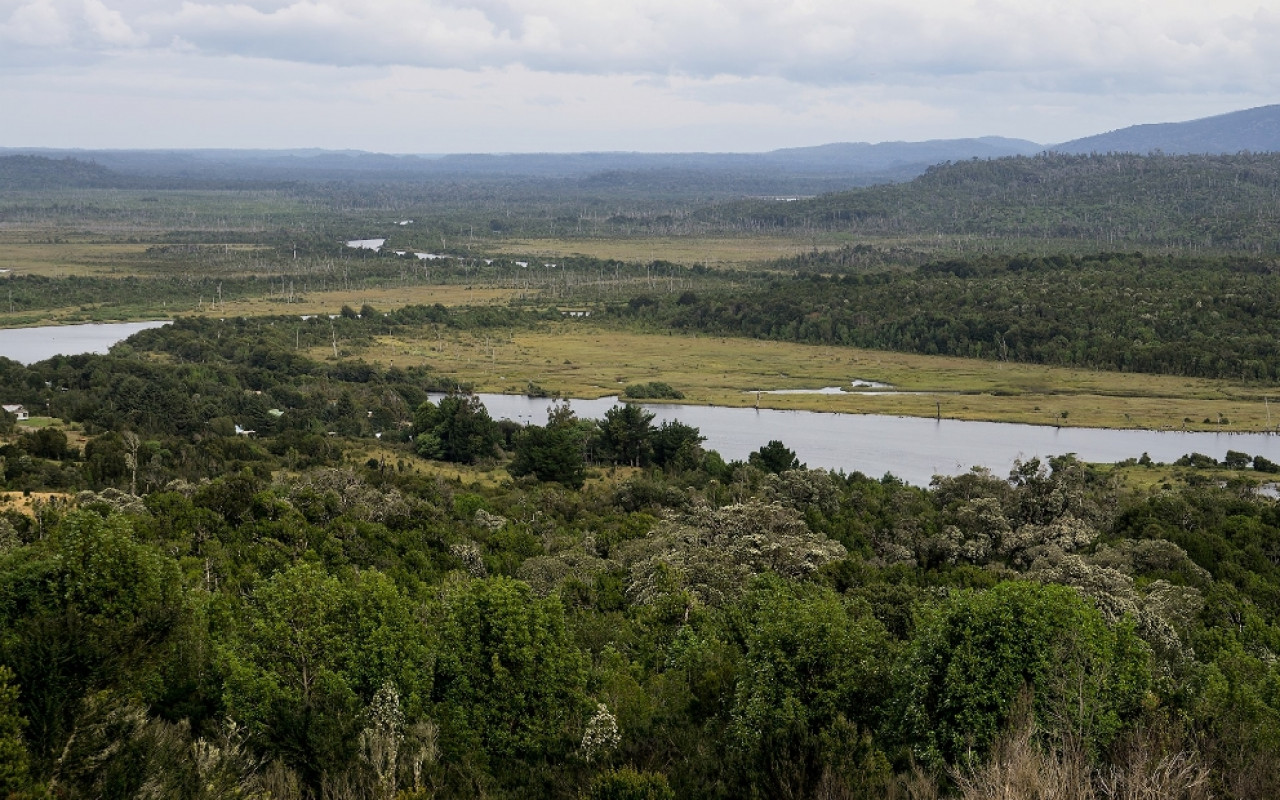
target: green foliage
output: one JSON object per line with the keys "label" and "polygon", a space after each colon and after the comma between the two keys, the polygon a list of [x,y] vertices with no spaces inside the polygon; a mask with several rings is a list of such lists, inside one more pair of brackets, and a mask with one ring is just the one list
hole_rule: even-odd
{"label": "green foliage", "polygon": [[27,722],[20,714],[18,699],[18,690],[14,683],[15,676],[8,667],[0,665],[0,796],[13,797],[29,787],[30,777],[29,755],[22,734]]}
{"label": "green foliage", "polygon": [[525,583],[506,578],[457,581],[445,587],[440,624],[440,649],[436,664],[435,697],[451,744],[459,758],[476,747],[498,767],[504,759],[562,754],[575,742],[570,732],[586,711],[584,661],[566,630],[562,605],[557,597],[536,598]]}
{"label": "green foliage", "polygon": [[508,467],[509,473],[514,476],[532,475],[542,481],[556,482],[573,489],[580,488],[584,482],[586,466],[583,453],[588,429],[579,423],[567,405],[553,406],[548,413],[548,423],[545,427],[530,425],[518,432],[513,439],[514,456]]}
{"label": "green foliage", "polygon": [[650,435],[650,441],[653,453],[653,462],[658,466],[669,469],[682,470],[690,470],[700,466],[703,455],[701,444],[705,439],[700,433],[698,428],[684,424],[677,420],[664,421],[664,423]]}
{"label": "green foliage", "polygon": [[879,723],[879,705],[887,695],[887,679],[892,647],[883,626],[865,608],[844,602],[830,590],[788,583],[775,578],[759,581],[731,611],[744,651],[730,715],[729,735],[744,785],[756,796],[812,796],[825,774],[857,783],[868,755],[869,731]]}
{"label": "green foliage", "polygon": [[899,674],[902,734],[920,756],[931,763],[954,763],[982,757],[1001,729],[1024,685],[1033,692],[1037,718],[1042,728],[1061,736],[1072,735],[1093,754],[1101,754],[1122,728],[1136,717],[1150,684],[1148,653],[1128,621],[1109,628],[1098,611],[1070,588],[1006,581],[985,592],[960,592],[924,613]]}
{"label": "green foliage", "polygon": [[414,433],[419,437],[417,452],[424,457],[463,463],[471,463],[493,456],[499,439],[498,430],[481,401],[474,395],[448,395],[435,404],[426,400],[414,413]]}
{"label": "green foliage", "polygon": [[615,462],[638,467],[649,463],[652,453],[652,445],[650,439],[654,414],[635,404],[625,404],[609,409],[600,424],[600,445],[606,456]]}
{"label": "green foliage", "polygon": [[853,233],[858,236],[918,234],[985,237],[994,239],[1123,243],[1127,246],[1253,248],[1274,252],[1277,244],[1266,200],[1280,183],[1280,159],[1273,153],[1222,155],[1077,155],[1047,153],[1034,156],[964,161],[933,166],[913,181],[836,193],[790,203],[755,201],[701,211],[698,218],[780,229],[821,227]]}
{"label": "green foliage", "polygon": [[307,783],[316,787],[325,773],[352,756],[362,709],[387,680],[402,686],[405,694],[425,700],[430,693],[430,644],[413,608],[390,581],[376,573],[365,573],[348,584],[313,564],[301,563],[268,579],[252,595],[233,637],[221,643],[219,656],[226,678],[224,701],[230,714],[261,736],[271,752],[296,768]]}
{"label": "green foliage", "polygon": [[779,474],[786,471],[798,469],[802,466],[795,452],[786,447],[781,441],[773,440],[749,455],[749,463],[767,472],[774,474]]}
{"label": "green foliage", "polygon": [[629,767],[617,769],[602,773],[594,778],[587,794],[588,800],[675,800],[676,795],[669,786],[666,776],[660,773],[641,772]]}
{"label": "green foliage", "polygon": [[[448,383],[426,369],[386,369],[353,359],[311,363],[298,351],[412,326],[511,325],[516,312],[415,307],[383,315],[367,309],[331,320],[185,320],[139,337],[112,355],[60,358],[28,367],[0,359],[0,381],[16,400],[81,424],[89,439],[82,460],[58,435],[12,437],[0,447],[9,487],[85,486],[78,512],[50,502],[31,518],[11,509],[0,515],[0,665],[0,762],[27,746],[29,788],[51,779],[66,797],[359,796],[511,797],[644,796],[887,796],[911,752],[939,769],[979,766],[1024,688],[1034,700],[1038,747],[1080,741],[1099,777],[1125,766],[1127,742],[1161,720],[1177,720],[1226,797],[1275,795],[1279,676],[1270,654],[1280,651],[1280,517],[1272,501],[1234,485],[1169,486],[1147,493],[1122,491],[1105,470],[1065,457],[1018,463],[1007,479],[982,472],[938,479],[931,488],[801,468],[784,444],[768,443],[745,466],[702,451],[698,429],[672,422],[657,428],[642,407],[616,407],[598,428],[557,405],[544,426],[508,426],[503,441],[485,434],[487,413],[466,394],[423,402]],[[745,276],[731,294],[700,283],[673,304],[655,293],[617,312],[647,326],[683,316],[750,335],[841,340],[862,323],[843,316],[846,299],[874,322],[869,296],[937,298],[958,291],[1039,291],[1082,282],[1151,279],[1156,305],[1217,270],[1209,313],[1168,316],[1208,327],[1264,275],[1241,260],[1166,260],[1128,255],[1054,259],[975,258],[895,271],[873,253],[850,252],[847,266],[878,273],[836,280],[772,276],[774,287]],[[464,467],[439,476],[409,455],[499,458],[498,440],[515,453],[509,471],[538,478],[490,483]],[[584,456],[639,467],[583,483]],[[1225,463],[1263,473],[1275,465],[1233,450]],[[911,324],[912,348],[939,343]],[[1062,326],[1060,348],[1090,341]],[[1007,327],[999,332],[1012,357],[1020,346]],[[1190,455],[1186,464],[1221,469],[1210,457]],[[1184,348],[1214,346],[1193,336]]]}
{"label": "green foliage", "polygon": [[649,399],[669,399],[678,400],[684,398],[684,394],[664,382],[651,382],[643,384],[633,384],[625,387],[623,397],[640,400]]}
{"label": "green foliage", "polygon": [[702,333],[1019,362],[1251,381],[1280,379],[1274,330],[1280,306],[1280,291],[1267,260],[1248,256],[1192,257],[1130,252],[1096,252],[1085,255],[981,255],[935,260],[908,269],[842,275],[797,275],[703,295],[690,305],[666,298],[640,311],[621,305],[610,308],[611,317],[626,323]]}
{"label": "green foliage", "polygon": [[810,530],[796,509],[755,501],[718,508],[696,508],[685,514],[669,516],[645,537],[620,546],[614,555],[629,569],[628,593],[636,603],[655,605],[673,602],[719,606],[738,598],[754,577],[770,572],[793,579],[811,578],[824,565],[843,557],[846,550],[838,543]]}
{"label": "green foliage", "polygon": [[1280,473],[1280,465],[1260,455],[1256,455],[1253,459],[1252,464],[1254,470],[1258,472],[1271,474]]}
{"label": "green foliage", "polygon": [[158,668],[168,641],[186,614],[176,564],[149,546],[135,540],[132,525],[120,515],[104,517],[84,511],[68,514],[47,541],[6,554],[0,573],[5,601],[0,626],[0,660],[12,669],[20,682],[23,713],[32,723],[28,732],[34,756],[45,758],[56,749],[69,728],[82,694],[102,687],[131,682],[149,689],[162,680]]}

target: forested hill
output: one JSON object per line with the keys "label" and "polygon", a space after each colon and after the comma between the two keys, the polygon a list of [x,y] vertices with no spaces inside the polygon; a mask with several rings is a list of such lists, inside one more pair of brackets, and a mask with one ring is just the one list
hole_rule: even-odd
{"label": "forested hill", "polygon": [[281,181],[272,182],[253,175],[188,177],[184,176],[152,176],[128,174],[109,168],[95,161],[72,157],[51,158],[46,156],[21,154],[0,156],[0,192],[19,192],[45,190],[90,189],[155,190],[190,188],[207,190],[276,187],[286,184]]}
{"label": "forested hill", "polygon": [[911,183],[866,188],[791,202],[754,200],[704,209],[697,216],[703,222],[735,229],[833,229],[868,235],[951,235],[1023,240],[1077,240],[1091,245],[1204,248],[1275,252],[1280,246],[1276,223],[1280,213],[1280,153],[1207,156],[1068,155],[1053,154],[945,164],[931,168]]}
{"label": "forested hill", "polygon": [[72,158],[53,159],[39,156],[18,155],[0,158],[0,191],[27,190],[50,188],[115,188],[130,182],[121,176],[97,164]]}

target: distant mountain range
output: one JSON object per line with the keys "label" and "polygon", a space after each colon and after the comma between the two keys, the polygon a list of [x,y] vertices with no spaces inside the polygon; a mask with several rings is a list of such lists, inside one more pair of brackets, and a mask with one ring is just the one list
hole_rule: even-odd
{"label": "distant mountain range", "polygon": [[657,175],[666,179],[693,174],[734,175],[754,174],[764,180],[758,188],[769,191],[768,184],[792,184],[799,176],[834,185],[814,187],[824,189],[909,180],[933,164],[950,161],[1032,154],[1044,147],[1031,141],[993,137],[979,138],[917,142],[845,143],[777,150],[765,153],[648,153],[624,152],[501,154],[391,155],[354,151],[294,150],[76,150],[0,149],[0,156],[19,155],[90,162],[125,176],[203,181],[241,179],[265,181],[365,180],[398,181],[437,178],[531,178],[594,179],[605,184],[633,181],[637,174]]}
{"label": "distant mountain range", "polygon": [[1050,146],[1050,150],[1070,154],[1111,153],[1131,153],[1145,155],[1157,151],[1172,155],[1207,154],[1233,154],[1247,151],[1260,153],[1280,151],[1280,105],[1270,105],[1179,123],[1143,124]]}
{"label": "distant mountain range", "polygon": [[[62,150],[0,147],[0,188],[121,187],[306,182],[405,182],[443,180],[568,180],[605,189],[687,192],[700,187],[712,194],[815,194],[871,185],[911,180],[935,164],[1028,155],[1049,151],[1073,154],[1108,153],[1225,154],[1280,151],[1280,104],[1186,122],[1140,125],[1054,145],[997,137],[938,140],[919,142],[839,143],[758,153],[642,153],[626,152],[503,154],[391,155],[359,151],[297,150]],[[14,162],[4,156],[42,157],[55,163]]]}

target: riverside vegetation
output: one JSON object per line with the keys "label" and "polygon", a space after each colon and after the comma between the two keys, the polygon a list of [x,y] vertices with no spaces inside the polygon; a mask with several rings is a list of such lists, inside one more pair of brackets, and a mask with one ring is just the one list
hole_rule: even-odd
{"label": "riverside vegetation", "polygon": [[[176,315],[174,325],[138,334],[106,355],[61,356],[28,366],[0,358],[0,399],[40,412],[34,423],[0,422],[0,795],[61,798],[794,797],[1274,797],[1280,790],[1280,507],[1254,489],[1280,466],[1244,452],[1102,467],[1064,456],[909,486],[893,478],[808,470],[782,442],[764,442],[746,461],[727,463],[687,424],[655,425],[641,406],[622,404],[594,423],[556,405],[544,424],[495,423],[469,390],[482,384],[541,395],[595,384],[600,392],[706,400],[796,377],[763,363],[779,352],[817,377],[884,379],[907,386],[925,368],[978,405],[1096,393],[1125,408],[1160,399],[1195,411],[1172,424],[1260,428],[1275,379],[1276,285],[1274,246],[1244,225],[1240,247],[1100,252],[1090,235],[1052,252],[974,252],[928,245],[925,232],[867,243],[797,236],[793,254],[727,268],[653,260],[511,252],[564,206],[492,185],[436,213],[416,204],[441,186],[125,186],[77,166],[65,187],[4,194],[0,310],[7,321]],[[701,217],[650,196],[580,229],[584,241],[623,223],[668,235]],[[627,352],[629,369],[572,369],[594,340]],[[1036,160],[935,170],[900,193],[972,169],[1022,175]],[[644,348],[690,353],[679,371],[642,361]],[[754,373],[725,382],[726,363],[762,347]],[[355,251],[341,241],[386,232],[383,252]],[[46,268],[22,272],[22,253],[39,251]],[[365,302],[370,292],[401,298],[393,307]]]}

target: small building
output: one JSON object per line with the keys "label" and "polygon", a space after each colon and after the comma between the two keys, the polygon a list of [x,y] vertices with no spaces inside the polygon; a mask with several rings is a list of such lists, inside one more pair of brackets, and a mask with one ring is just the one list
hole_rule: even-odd
{"label": "small building", "polygon": [[16,404],[5,404],[0,406],[4,411],[15,416],[19,422],[29,419],[29,413],[24,406]]}

